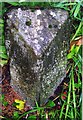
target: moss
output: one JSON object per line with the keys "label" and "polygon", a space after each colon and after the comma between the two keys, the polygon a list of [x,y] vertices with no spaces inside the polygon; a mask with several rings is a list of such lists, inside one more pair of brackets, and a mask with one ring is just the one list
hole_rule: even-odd
{"label": "moss", "polygon": [[27,21],[26,20],[26,25],[29,26],[31,25],[31,20]]}
{"label": "moss", "polygon": [[36,9],[31,9],[31,12],[34,12],[35,10]]}
{"label": "moss", "polygon": [[51,24],[47,27],[52,28],[52,25]]}
{"label": "moss", "polygon": [[44,10],[46,8],[44,7],[40,7],[40,10]]}

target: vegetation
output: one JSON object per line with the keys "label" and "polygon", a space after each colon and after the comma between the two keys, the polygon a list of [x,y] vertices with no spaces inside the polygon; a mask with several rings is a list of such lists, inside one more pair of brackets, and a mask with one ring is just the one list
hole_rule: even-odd
{"label": "vegetation", "polygon": [[[57,100],[49,100],[49,102],[44,106],[38,106],[37,101],[36,103],[36,107],[33,108],[33,110],[31,110],[22,114],[19,114],[18,111],[14,112],[12,119],[16,120],[20,120],[24,118],[22,117],[26,117],[27,120],[36,120],[36,118],[40,120],[52,120],[65,119],[70,120],[72,119],[77,120],[81,120],[82,118],[82,45],[80,41],[83,38],[79,37],[82,36],[82,31],[83,21],[82,14],[83,16],[82,10],[83,5],[81,0],[78,0],[74,2],[55,2],[57,3],[49,2],[39,4],[41,3],[39,2],[28,2],[21,0],[18,2],[7,2],[7,7],[5,3],[0,3],[0,9],[2,9],[2,11],[0,13],[0,31],[2,35],[1,34],[0,41],[0,65],[3,66],[7,63],[8,58],[5,46],[5,42],[4,27],[4,17],[3,19],[4,14],[8,9],[11,6],[27,6],[32,8],[33,10],[38,7],[39,8],[43,9],[46,7],[59,8],[64,9],[69,12],[70,18],[72,19],[73,23],[73,28],[74,30],[72,35],[71,33],[71,39],[70,43],[72,40],[74,44],[70,44],[70,48],[69,52],[67,56],[68,62],[68,66],[67,71],[69,72],[69,76],[68,76],[70,80],[66,85],[66,88],[63,88],[63,92],[58,96],[59,98],[59,103],[58,108],[55,107],[56,105],[55,101]],[[5,117],[7,116],[0,116],[2,119],[6,119],[8,120],[10,119]],[[19,107],[22,102],[21,100],[21,103],[18,101],[18,109],[21,109],[21,107]],[[4,101],[4,95],[0,96],[0,102],[3,98]],[[2,103],[5,105],[9,104],[5,101]],[[26,23],[29,24],[30,24],[30,22]],[[22,107],[23,109],[23,105],[22,103]],[[49,29],[51,26],[50,24]]]}

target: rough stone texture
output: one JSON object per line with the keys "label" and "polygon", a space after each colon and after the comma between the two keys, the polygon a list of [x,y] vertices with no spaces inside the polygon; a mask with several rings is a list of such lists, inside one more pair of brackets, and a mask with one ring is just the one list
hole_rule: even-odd
{"label": "rough stone texture", "polygon": [[29,101],[32,106],[34,105],[34,101],[36,100],[41,103],[40,104],[45,102],[46,99],[53,91],[60,83],[64,77],[66,73],[66,53],[68,48],[68,44],[70,32],[70,21],[66,19],[68,19],[68,14],[66,11],[59,9],[50,9],[40,10],[38,9],[34,11],[34,12],[29,9],[28,10],[20,8],[16,8],[7,13],[6,17],[7,17],[6,21],[7,25],[6,26],[6,44],[8,51],[8,53],[11,59],[11,84],[15,89],[18,92],[26,99]]}

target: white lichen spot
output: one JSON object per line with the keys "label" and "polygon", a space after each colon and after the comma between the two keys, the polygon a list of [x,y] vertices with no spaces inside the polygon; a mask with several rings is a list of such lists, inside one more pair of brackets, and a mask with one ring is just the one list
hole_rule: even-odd
{"label": "white lichen spot", "polygon": [[40,15],[41,13],[40,9],[39,11],[38,9],[36,12],[37,15]]}
{"label": "white lichen spot", "polygon": [[48,86],[51,82],[49,79],[47,82]]}
{"label": "white lichen spot", "polygon": [[48,57],[50,53],[48,51],[47,55]]}
{"label": "white lichen spot", "polygon": [[25,29],[25,33],[28,33],[28,31],[29,30]]}
{"label": "white lichen spot", "polygon": [[40,50],[41,48],[42,47],[38,44],[35,45],[35,46],[37,50]]}
{"label": "white lichen spot", "polygon": [[64,52],[62,50],[61,53],[61,57],[63,57]]}
{"label": "white lichen spot", "polygon": [[59,24],[58,27],[58,29],[61,29],[61,24]]}
{"label": "white lichen spot", "polygon": [[11,19],[12,18],[12,14],[8,15],[9,18]]}
{"label": "white lichen spot", "polygon": [[38,53],[38,51],[34,49],[36,56]]}
{"label": "white lichen spot", "polygon": [[38,40],[36,38],[33,42],[36,44],[38,44]]}
{"label": "white lichen spot", "polygon": [[40,21],[41,20],[37,19],[37,25],[40,26]]}
{"label": "white lichen spot", "polygon": [[53,15],[51,16],[56,17],[56,14],[52,11],[51,10],[50,15]]}
{"label": "white lichen spot", "polygon": [[40,30],[40,26],[37,26],[36,29],[37,31]]}
{"label": "white lichen spot", "polygon": [[41,39],[39,40],[44,41],[44,38],[42,37],[39,38]]}
{"label": "white lichen spot", "polygon": [[34,30],[35,35],[34,33],[34,38],[38,37],[37,31],[36,33]]}
{"label": "white lichen spot", "polygon": [[22,12],[21,8],[18,8],[18,18],[20,19],[22,16]]}

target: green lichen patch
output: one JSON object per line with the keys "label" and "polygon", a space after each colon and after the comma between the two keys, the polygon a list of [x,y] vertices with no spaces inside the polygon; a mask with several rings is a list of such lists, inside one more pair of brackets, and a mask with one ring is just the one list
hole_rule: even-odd
{"label": "green lichen patch", "polygon": [[47,27],[52,28],[52,25],[51,24]]}
{"label": "green lichen patch", "polygon": [[27,21],[26,20],[26,25],[29,26],[31,25],[31,20]]}

